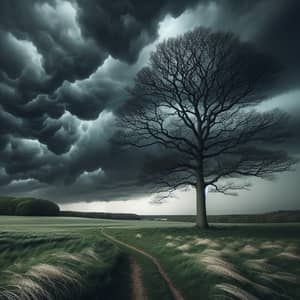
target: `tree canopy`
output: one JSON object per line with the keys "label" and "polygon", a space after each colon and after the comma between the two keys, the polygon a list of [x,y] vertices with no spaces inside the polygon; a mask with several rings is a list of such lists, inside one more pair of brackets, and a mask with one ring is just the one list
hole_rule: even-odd
{"label": "tree canopy", "polygon": [[284,151],[280,150],[279,145],[285,138],[287,134],[285,127],[288,118],[286,114],[278,110],[263,111],[258,106],[272,94],[272,88],[280,70],[277,63],[271,58],[261,53],[249,44],[241,41],[234,34],[221,32],[216,33],[200,27],[179,37],[169,39],[158,45],[156,51],[152,53],[149,64],[137,74],[134,87],[130,90],[131,100],[123,109],[120,115],[120,120],[125,144],[141,148],[155,147],[157,154],[144,169],[143,180],[154,182],[159,189],[170,190],[187,185],[194,186],[197,192],[197,224],[201,227],[207,227],[206,210],[205,206],[206,200],[205,189],[209,186],[220,192],[249,187],[238,180],[228,182],[229,178],[239,178],[243,176],[253,176],[271,179],[273,173],[287,171],[295,161]]}
{"label": "tree canopy", "polygon": [[53,216],[58,215],[60,210],[58,205],[52,201],[40,199],[30,198],[24,198],[4,197],[0,197],[0,215],[8,215],[31,216]]}

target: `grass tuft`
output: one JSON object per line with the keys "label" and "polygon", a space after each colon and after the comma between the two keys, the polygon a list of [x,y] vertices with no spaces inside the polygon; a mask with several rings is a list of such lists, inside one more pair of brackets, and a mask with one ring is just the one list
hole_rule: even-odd
{"label": "grass tuft", "polygon": [[278,256],[286,258],[286,259],[299,261],[300,260],[300,256],[290,252],[282,252],[278,254]]}
{"label": "grass tuft", "polygon": [[218,284],[217,283],[216,288],[225,292],[233,296],[238,299],[243,300],[259,300],[258,298],[246,291],[234,285],[226,283],[222,283],[224,284]]}
{"label": "grass tuft", "polygon": [[195,238],[193,242],[196,246],[200,245],[204,245],[212,248],[220,247],[220,244],[217,242],[210,239],[204,238]]}
{"label": "grass tuft", "polygon": [[245,245],[240,251],[240,253],[252,255],[255,254],[257,254],[259,250],[255,247],[251,245]]}

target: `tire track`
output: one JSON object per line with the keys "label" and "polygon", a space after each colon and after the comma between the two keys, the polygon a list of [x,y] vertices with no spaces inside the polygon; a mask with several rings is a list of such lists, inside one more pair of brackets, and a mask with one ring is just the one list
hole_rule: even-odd
{"label": "tire track", "polygon": [[132,292],[133,292],[132,296],[132,300],[146,300],[144,288],[142,280],[141,272],[141,268],[140,266],[135,259],[131,256],[130,257],[131,279],[132,285]]}

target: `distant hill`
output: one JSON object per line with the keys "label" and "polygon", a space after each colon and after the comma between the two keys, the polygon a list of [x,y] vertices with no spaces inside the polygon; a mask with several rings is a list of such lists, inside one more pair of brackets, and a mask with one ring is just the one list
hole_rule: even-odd
{"label": "distant hill", "polygon": [[[295,210],[293,211],[279,211],[260,214],[245,214],[223,215],[209,215],[207,220],[211,223],[269,223],[300,222],[300,210]],[[191,222],[195,222],[195,215],[144,215],[140,217],[143,219],[160,220],[176,221]]]}
{"label": "distant hill", "polygon": [[6,197],[0,197],[0,215],[7,215],[30,216],[54,216],[58,215],[60,210],[58,205],[52,201],[40,199],[32,198],[28,198]]}
{"label": "distant hill", "polygon": [[114,213],[94,212],[87,212],[69,211],[61,211],[60,214],[60,216],[71,217],[77,217],[92,218],[111,219],[131,220],[137,220],[141,219],[141,217],[135,214],[123,213]]}

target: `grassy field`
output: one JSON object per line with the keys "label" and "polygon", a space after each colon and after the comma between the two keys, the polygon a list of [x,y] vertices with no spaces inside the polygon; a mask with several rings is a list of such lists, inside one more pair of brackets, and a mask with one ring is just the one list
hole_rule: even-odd
{"label": "grassy field", "polygon": [[0,216],[0,230],[15,231],[31,231],[38,232],[36,231],[45,232],[54,231],[67,232],[79,229],[81,230],[95,228],[108,227],[134,228],[149,228],[190,227],[194,226],[194,223],[173,221],[169,222],[162,221],[140,220],[121,220],[101,219],[89,218],[67,217],[29,217],[7,216]]}
{"label": "grassy field", "polygon": [[127,242],[147,251],[159,259],[164,267],[187,300],[210,299],[299,299],[300,295],[299,281],[300,275],[300,239],[299,235],[300,225],[286,225],[221,226],[217,226],[211,230],[202,232],[194,228],[147,228],[120,230],[122,229],[107,229],[109,233],[121,240]]}
{"label": "grassy field", "polygon": [[299,283],[300,271],[300,228],[299,224],[235,226],[216,226],[208,231],[200,231],[194,228],[192,223],[140,220],[110,220],[61,217],[16,217],[0,216],[0,299],[83,299],[126,300],[132,297],[130,274],[129,256],[134,258],[142,269],[142,278],[148,300],[157,299],[172,300],[172,297],[156,269],[148,259],[129,250],[121,248],[105,239],[101,233],[101,228],[121,240],[145,250],[159,259],[162,265],[183,295],[185,300],[200,299],[299,299],[300,295]]}
{"label": "grassy field", "polygon": [[[208,222],[213,223],[274,223],[289,223],[293,222],[298,223],[300,222],[300,210],[295,210],[291,211],[285,210],[287,211],[277,211],[259,214],[250,214],[218,215],[208,215]],[[170,221],[195,222],[196,218],[195,215],[142,215],[141,218],[145,220],[155,220],[164,219]]]}
{"label": "grassy field", "polygon": [[130,299],[130,292],[128,284],[121,289],[115,289],[126,279],[122,275],[123,269],[128,270],[126,258],[116,246],[102,237],[98,228],[99,221],[76,218],[44,217],[18,217],[0,216],[0,299],[28,299],[32,300],[55,299],[120,299],[119,292],[123,294],[124,299]]}
{"label": "grassy field", "polygon": [[[100,230],[102,227],[109,228],[145,228],[169,226],[174,227],[181,225],[175,222],[166,223],[162,222],[140,221],[128,220],[124,221],[103,219],[90,219],[67,217],[30,217],[0,216],[0,299],[24,299],[28,300],[59,299],[105,299],[110,300],[131,299],[130,277],[128,257],[133,255],[124,249],[120,249],[103,237]],[[156,299],[162,295],[167,300],[168,290],[155,268],[148,260],[141,256],[134,256],[139,264],[143,266],[142,271],[146,289],[149,293],[149,299]]]}
{"label": "grassy field", "polygon": [[27,230],[27,232],[9,231],[1,231],[0,236],[0,299],[28,299],[32,300],[51,299],[99,299],[98,294],[105,293],[111,281],[111,274],[116,267],[120,258],[120,252],[118,248],[102,238],[99,234],[94,231],[56,233],[53,229],[47,233],[40,233],[33,230]]}

